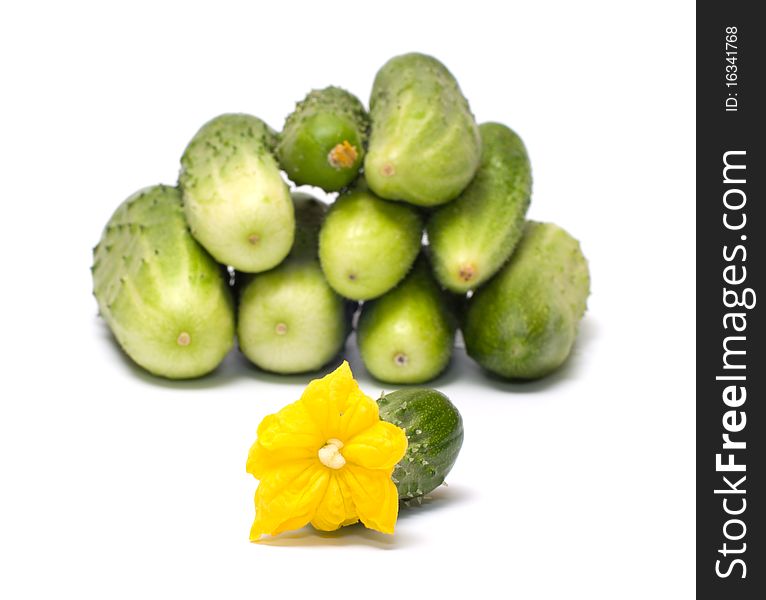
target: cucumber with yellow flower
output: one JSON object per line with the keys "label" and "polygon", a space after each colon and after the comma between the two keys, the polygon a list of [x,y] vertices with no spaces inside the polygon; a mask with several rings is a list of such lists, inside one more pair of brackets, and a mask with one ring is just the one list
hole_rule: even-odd
{"label": "cucumber with yellow flower", "polygon": [[348,363],[344,361],[336,370],[322,378],[311,381],[298,400],[263,419],[257,430],[257,438],[248,455],[246,470],[260,481],[255,496],[255,519],[250,532],[250,541],[257,541],[264,535],[273,535],[311,525],[318,530],[331,531],[359,522],[368,528],[392,535],[398,515],[399,501],[421,496],[441,484],[455,461],[463,439],[462,421],[458,412],[445,396],[434,390],[418,389],[394,392],[376,402],[362,391],[354,379]]}
{"label": "cucumber with yellow flower", "polygon": [[408,442],[407,451],[404,458],[396,465],[392,475],[401,500],[417,499],[432,491],[442,484],[454,465],[463,442],[464,433],[462,417],[447,396],[437,390],[429,388],[406,388],[382,396],[378,401],[381,418],[404,429]]}

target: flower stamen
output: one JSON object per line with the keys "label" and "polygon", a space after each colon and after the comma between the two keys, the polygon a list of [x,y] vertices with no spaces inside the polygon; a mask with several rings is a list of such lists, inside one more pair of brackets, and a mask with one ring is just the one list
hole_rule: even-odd
{"label": "flower stamen", "polygon": [[318,456],[321,463],[325,466],[336,470],[341,468],[345,465],[346,461],[340,451],[344,445],[342,441],[333,438],[326,441],[326,445],[319,449]]}

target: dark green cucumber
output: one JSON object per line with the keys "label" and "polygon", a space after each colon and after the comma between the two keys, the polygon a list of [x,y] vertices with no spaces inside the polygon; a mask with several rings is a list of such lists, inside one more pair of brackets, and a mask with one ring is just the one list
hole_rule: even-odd
{"label": "dark green cucumber", "polygon": [[464,317],[463,332],[467,353],[484,368],[505,378],[534,379],[547,375],[560,366],[568,357],[575,340],[579,323],[585,311],[590,283],[588,265],[577,240],[559,227],[550,223],[538,223],[530,221],[514,254],[506,265],[486,284],[478,289],[470,299]]}
{"label": "dark green cucumber", "polygon": [[347,186],[355,179],[363,161],[369,122],[369,118],[361,102],[352,94],[338,87],[328,87],[321,90],[312,90],[287,118],[276,149],[280,164],[292,181],[299,185],[307,184],[320,187],[326,191],[336,191]]}
{"label": "dark green cucumber", "polygon": [[278,373],[297,373],[317,370],[339,353],[351,329],[351,313],[349,303],[332,290],[323,276],[317,257],[318,234],[327,206],[307,194],[294,193],[296,228],[294,245],[287,259],[276,268],[264,273],[246,275],[241,291],[238,312],[238,337],[241,350],[249,360],[262,369]]}
{"label": "dark green cucumber", "polygon": [[454,292],[465,292],[477,288],[499,270],[512,253],[523,233],[526,214],[530,201],[532,179],[529,159],[523,141],[510,128],[498,123],[484,123],[479,128],[482,139],[482,158],[478,172],[466,189],[455,200],[436,210],[431,216],[427,225],[430,255],[436,276],[442,285]]}
{"label": "dark green cucumber", "polygon": [[455,463],[463,442],[464,434],[462,418],[457,409],[443,393],[429,388],[409,388],[383,395],[378,401],[381,419],[404,429],[408,440],[407,453],[393,471],[392,478],[397,487],[400,500],[409,500],[427,494],[443,483]]}
{"label": "dark green cucumber", "polygon": [[447,367],[453,350],[456,321],[449,300],[436,283],[425,260],[421,257],[416,263],[411,273],[395,288],[376,300],[364,303],[358,325],[357,337],[360,354],[366,368],[377,380],[400,384],[420,384],[435,378]]}

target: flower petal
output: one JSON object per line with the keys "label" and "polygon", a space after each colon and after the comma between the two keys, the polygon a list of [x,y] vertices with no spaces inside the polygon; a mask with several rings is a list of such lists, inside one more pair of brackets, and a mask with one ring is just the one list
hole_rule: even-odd
{"label": "flower petal", "polygon": [[344,360],[340,366],[330,375],[328,380],[329,386],[330,398],[339,408],[341,412],[345,410],[349,396],[352,392],[360,390],[358,384],[354,378],[348,362]]}
{"label": "flower petal", "polygon": [[380,422],[378,406],[377,403],[357,388],[351,391],[347,399],[346,404],[338,422],[338,426],[335,437],[347,443],[353,437]]}
{"label": "flower petal", "polygon": [[257,440],[249,450],[246,467],[246,471],[258,479],[263,479],[269,470],[277,468],[285,462],[309,460],[316,457],[316,453],[313,448],[284,446],[274,450],[265,449]]}
{"label": "flower petal", "polygon": [[347,461],[368,469],[380,469],[387,470],[389,477],[394,466],[404,457],[407,447],[407,440],[404,430],[388,422],[379,421],[371,427],[351,438],[343,448],[343,456]]}
{"label": "flower petal", "polygon": [[286,463],[275,469],[269,471],[261,481],[255,495],[256,516],[250,534],[250,540],[255,541],[263,534],[274,535],[283,531],[297,529],[306,525],[314,518],[317,506],[325,494],[329,481],[329,473],[315,459]]}
{"label": "flower petal", "polygon": [[315,528],[325,531],[333,531],[345,525],[358,521],[355,507],[351,498],[351,494],[343,480],[335,473],[330,473],[330,480],[324,496],[317,507],[316,513],[311,523]]}
{"label": "flower petal", "polygon": [[325,440],[338,436],[339,420],[347,405],[349,396],[353,391],[358,391],[358,383],[354,380],[348,362],[344,361],[335,371],[320,379],[312,380],[304,391],[300,400],[309,415],[321,432]]}
{"label": "flower petal", "polygon": [[398,513],[398,495],[396,487],[392,481],[389,473],[381,470],[368,470],[352,464],[347,464],[340,473],[349,489],[355,506],[360,519],[366,527],[390,534],[394,533],[394,528]]}
{"label": "flower petal", "polygon": [[325,443],[326,437],[300,400],[286,406],[275,414],[266,416],[258,427],[258,441],[266,450],[275,451],[286,448],[303,448],[310,449],[315,452]]}
{"label": "flower petal", "polygon": [[324,442],[332,437],[331,432],[337,428],[337,420],[340,413],[340,410],[336,403],[330,401],[329,383],[328,378],[332,375],[328,375],[321,379],[312,380],[305,389],[299,401],[319,432]]}

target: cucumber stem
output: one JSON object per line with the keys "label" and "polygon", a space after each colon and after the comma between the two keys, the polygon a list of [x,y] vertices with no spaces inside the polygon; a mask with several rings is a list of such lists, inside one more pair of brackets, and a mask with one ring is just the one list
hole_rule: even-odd
{"label": "cucumber stem", "polygon": [[343,142],[338,144],[329,151],[327,159],[330,166],[337,169],[350,168],[353,166],[358,156],[358,153],[355,147],[345,140]]}

